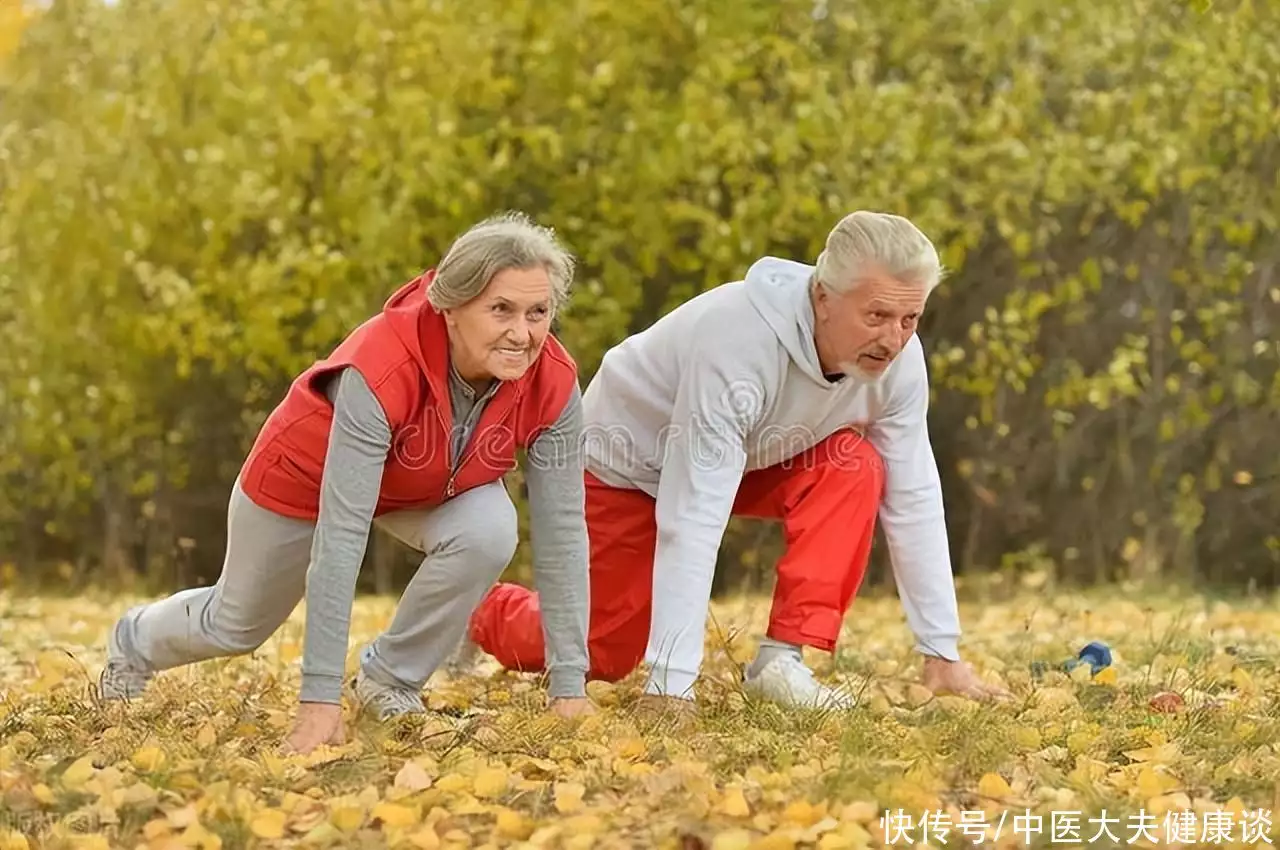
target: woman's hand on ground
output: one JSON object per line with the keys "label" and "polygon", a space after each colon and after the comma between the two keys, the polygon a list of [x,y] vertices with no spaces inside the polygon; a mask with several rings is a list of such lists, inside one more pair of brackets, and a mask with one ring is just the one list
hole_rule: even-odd
{"label": "woman's hand on ground", "polygon": [[343,745],[346,741],[342,710],[340,704],[301,702],[298,706],[295,722],[292,730],[284,743],[283,749],[286,753],[306,755],[321,745]]}

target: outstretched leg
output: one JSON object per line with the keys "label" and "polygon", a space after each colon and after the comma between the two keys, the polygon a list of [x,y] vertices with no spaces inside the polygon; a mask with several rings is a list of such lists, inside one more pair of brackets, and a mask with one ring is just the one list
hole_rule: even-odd
{"label": "outstretched leg", "polygon": [[103,699],[124,699],[138,697],[155,672],[212,658],[246,654],[258,648],[287,619],[303,595],[314,527],[313,522],[280,516],[253,503],[236,482],[228,506],[228,538],[222,574],[214,586],[186,589],[161,600],[130,609],[116,622],[109,639],[107,663],[100,682]]}

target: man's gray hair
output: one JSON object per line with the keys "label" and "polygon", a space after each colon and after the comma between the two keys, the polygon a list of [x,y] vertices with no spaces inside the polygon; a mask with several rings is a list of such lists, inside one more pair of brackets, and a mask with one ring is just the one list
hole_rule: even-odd
{"label": "man's gray hair", "polygon": [[442,310],[461,306],[479,296],[496,274],[508,269],[545,268],[551,284],[551,306],[553,313],[567,301],[575,267],[574,257],[558,242],[553,229],[538,225],[528,216],[519,212],[508,212],[484,220],[470,228],[453,243],[439,264],[427,294],[432,305]]}
{"label": "man's gray hair", "polygon": [[815,281],[836,292],[848,292],[869,272],[881,271],[898,280],[922,286],[929,292],[941,282],[943,271],[936,248],[927,236],[906,218],[892,214],[857,210],[843,218],[831,231],[816,264]]}

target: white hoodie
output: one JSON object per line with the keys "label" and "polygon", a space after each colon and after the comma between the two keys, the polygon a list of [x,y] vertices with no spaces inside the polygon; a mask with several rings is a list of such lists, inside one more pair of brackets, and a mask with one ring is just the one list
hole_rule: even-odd
{"label": "white hoodie", "polygon": [[928,376],[922,346],[915,335],[877,382],[865,382],[851,376],[835,383],[823,376],[813,338],[814,317],[807,287],[814,267],[768,256],[752,264],[744,281],[722,284],[692,299],[608,351],[584,395],[587,468],[607,484],[640,489],[656,498],[657,544],[654,563],[651,631],[645,659],[650,666],[649,692],[687,696],[701,667],[707,611],[718,550],[744,471],[765,468],[801,452],[850,424],[860,428],[885,461],[886,487],[879,518],[885,533],[899,593],[919,651],[955,660],[960,632],[939,477],[927,432]]}

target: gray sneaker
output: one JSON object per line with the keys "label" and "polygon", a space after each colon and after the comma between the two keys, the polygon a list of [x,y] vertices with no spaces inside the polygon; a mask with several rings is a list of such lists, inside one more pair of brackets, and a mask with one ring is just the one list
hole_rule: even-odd
{"label": "gray sneaker", "polygon": [[403,687],[385,685],[367,676],[362,668],[357,674],[355,685],[355,691],[357,698],[362,705],[373,710],[379,720],[414,714],[426,714],[426,708],[419,693]]}
{"label": "gray sneaker", "polygon": [[144,661],[128,650],[126,642],[122,639],[122,632],[135,609],[131,609],[112,627],[108,643],[107,660],[99,680],[99,694],[103,700],[114,701],[135,699],[141,696],[154,673]]}

